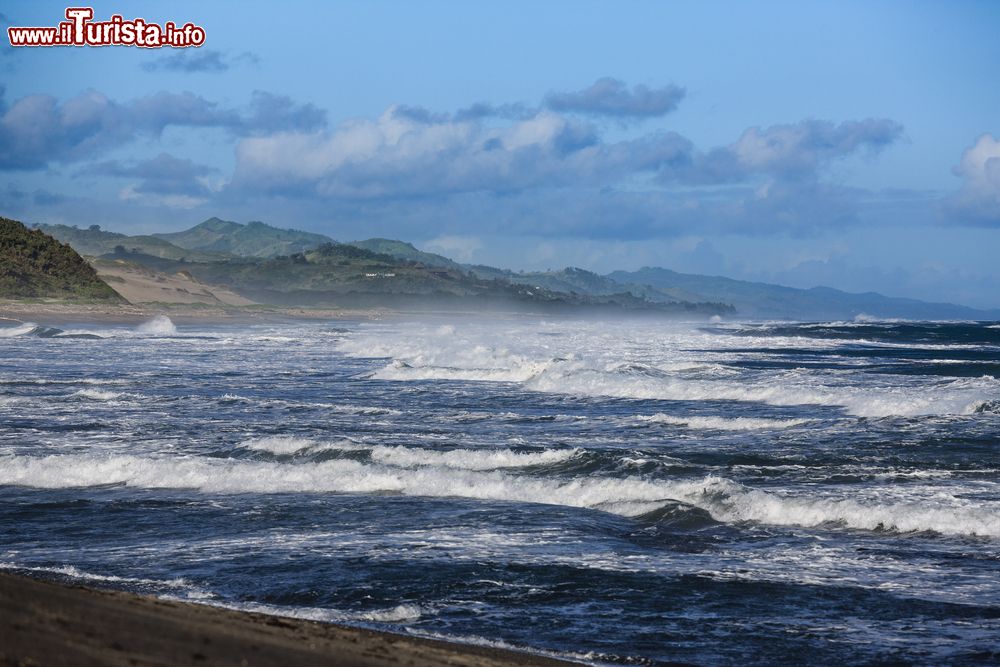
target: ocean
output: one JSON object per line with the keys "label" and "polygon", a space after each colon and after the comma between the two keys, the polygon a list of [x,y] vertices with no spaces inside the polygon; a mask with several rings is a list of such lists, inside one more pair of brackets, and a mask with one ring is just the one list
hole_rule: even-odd
{"label": "ocean", "polygon": [[241,609],[522,649],[599,664],[1000,664],[1000,324],[966,322],[686,323],[497,317],[177,326],[163,316],[139,327],[107,325],[11,326],[0,329],[0,567],[11,571]]}

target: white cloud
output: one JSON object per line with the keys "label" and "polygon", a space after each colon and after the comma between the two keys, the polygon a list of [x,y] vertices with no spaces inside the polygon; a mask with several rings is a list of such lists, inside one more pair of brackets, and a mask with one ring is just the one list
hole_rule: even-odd
{"label": "white cloud", "polygon": [[353,120],[328,133],[287,133],[243,139],[237,147],[235,186],[268,191],[290,191],[335,198],[366,198],[419,197],[477,191],[508,192],[543,186],[604,186],[640,172],[652,172],[673,161],[686,159],[691,143],[674,133],[648,135],[637,140],[603,144],[590,124],[546,111],[502,125],[486,124],[480,119],[457,120],[449,117],[423,117],[392,106],[375,120]]}
{"label": "white cloud", "polygon": [[963,189],[951,200],[951,210],[966,220],[991,226],[1000,224],[1000,141],[990,134],[982,134],[974,145],[964,151],[959,165],[953,171],[964,179]]}

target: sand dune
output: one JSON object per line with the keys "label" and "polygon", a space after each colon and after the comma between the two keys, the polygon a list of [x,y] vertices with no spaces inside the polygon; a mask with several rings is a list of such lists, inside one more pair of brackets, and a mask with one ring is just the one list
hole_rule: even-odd
{"label": "sand dune", "polygon": [[170,274],[159,272],[127,262],[114,260],[98,260],[91,262],[101,278],[123,297],[133,304],[155,303],[170,304],[200,304],[220,306],[247,306],[256,303],[226,288],[202,283],[186,272],[181,272]]}

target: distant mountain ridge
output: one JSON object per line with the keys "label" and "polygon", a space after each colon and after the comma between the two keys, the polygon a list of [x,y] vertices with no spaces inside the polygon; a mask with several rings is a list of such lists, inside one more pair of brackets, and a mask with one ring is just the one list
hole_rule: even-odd
{"label": "distant mountain ridge", "polygon": [[8,218],[0,218],[0,298],[16,299],[35,298],[51,298],[69,300],[100,301],[114,303],[124,301],[115,291],[99,278],[94,269],[71,247],[36,229],[29,229],[19,222]]}
{"label": "distant mountain ridge", "polygon": [[[681,273],[660,267],[644,267],[636,271],[615,271],[605,275],[574,267],[544,272],[519,272],[482,265],[461,265],[479,277],[501,279],[551,290],[595,296],[604,296],[625,293],[656,303],[685,302],[732,304],[739,317],[775,319],[821,320],[825,319],[848,320],[861,316],[882,318],[935,319],[1000,319],[1000,310],[984,310],[954,304],[927,302],[911,298],[889,297],[875,292],[853,293],[822,286],[804,289],[723,277]],[[392,246],[385,244],[385,248],[393,255]]]}
{"label": "distant mountain ridge", "polygon": [[628,293],[636,297],[645,299],[655,303],[665,303],[677,301],[705,301],[722,302],[721,300],[692,294],[681,289],[673,288],[655,288],[650,286],[617,281],[610,277],[576,267],[568,267],[556,271],[536,272],[517,272],[480,265],[465,265],[475,274],[485,278],[502,278],[521,284],[538,286],[553,290],[601,296]]}
{"label": "distant mountain ridge", "polygon": [[228,290],[259,304],[304,307],[316,306],[361,308],[382,307],[404,310],[457,310],[465,312],[481,312],[487,308],[505,311],[566,312],[648,315],[655,314],[705,318],[715,315],[732,315],[732,308],[724,304],[675,302],[653,303],[626,293],[605,297],[557,292],[501,280],[479,278],[466,271],[434,267],[341,243],[326,243],[304,253],[268,258],[238,258],[209,262],[183,262],[127,252],[102,256],[96,263],[114,262],[122,266],[143,266],[165,275],[180,274],[193,278],[198,284]]}
{"label": "distant mountain ridge", "polygon": [[[215,267],[211,271],[201,265],[192,272],[238,289],[229,279],[255,285],[253,299],[261,299],[262,282],[252,276],[255,270],[279,283],[281,294],[303,292],[305,300],[318,298],[313,292],[324,289],[329,293],[427,294],[433,292],[471,299],[474,294],[515,294],[519,300],[561,298],[567,303],[616,303],[627,308],[670,309],[679,304],[699,312],[729,313],[726,306],[733,306],[738,317],[755,319],[840,320],[860,317],[926,319],[1000,319],[1000,310],[981,310],[958,305],[884,296],[873,292],[857,294],[826,287],[804,289],[704,275],[681,273],[660,267],[645,267],[636,271],[616,271],[603,275],[573,266],[554,271],[516,271],[483,265],[462,264],[442,255],[423,251],[407,242],[379,237],[339,244],[325,235],[270,226],[261,222],[239,223],[213,217],[185,231],[133,237],[104,231],[94,225],[86,230],[62,226],[40,226],[85,254],[137,261],[157,270],[177,270],[173,263],[182,261]],[[317,260],[316,250],[322,246],[335,261]],[[304,270],[295,266],[324,264],[327,277],[315,268]],[[364,267],[375,267],[366,278]],[[485,283],[493,283],[495,289],[484,289]],[[500,289],[500,285],[519,286]]]}
{"label": "distant mountain ridge", "polygon": [[650,286],[656,289],[676,289],[696,300],[712,299],[732,303],[741,315],[758,318],[789,319],[826,319],[847,320],[862,316],[882,318],[934,319],[989,319],[1000,317],[1000,311],[989,311],[948,303],[932,303],[909,298],[889,297],[875,292],[851,293],[823,286],[803,289],[756,282],[742,281],[724,277],[680,273],[657,267],[645,267],[633,272],[617,271],[607,274],[609,278],[623,284]]}

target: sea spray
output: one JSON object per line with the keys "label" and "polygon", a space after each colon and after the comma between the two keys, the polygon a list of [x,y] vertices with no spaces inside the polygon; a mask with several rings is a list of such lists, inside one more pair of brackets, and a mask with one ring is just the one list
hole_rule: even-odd
{"label": "sea spray", "polygon": [[150,320],[141,324],[137,327],[137,331],[144,334],[163,336],[169,336],[177,334],[176,327],[169,317],[162,315],[158,315]]}

